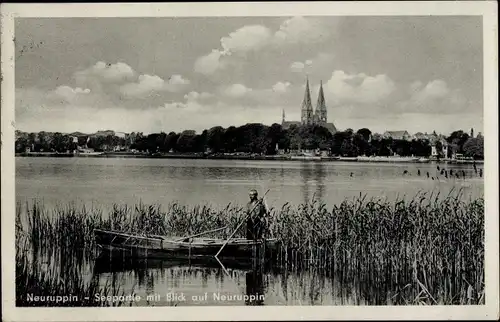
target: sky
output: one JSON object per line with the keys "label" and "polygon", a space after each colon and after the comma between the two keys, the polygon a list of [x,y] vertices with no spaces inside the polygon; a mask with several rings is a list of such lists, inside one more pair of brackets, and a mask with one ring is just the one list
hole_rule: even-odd
{"label": "sky", "polygon": [[315,107],[320,82],[323,83],[329,122],[333,122],[338,130],[368,128],[374,132],[382,133],[387,130],[407,130],[411,133],[433,131],[448,134],[457,129],[483,131],[483,58],[482,21],[480,16],[346,16],[304,17],[289,17],[104,18],[16,18],[15,25],[16,128],[23,131],[94,132],[98,130],[151,133],[190,130],[200,131],[216,126],[238,126],[248,123],[280,124],[283,110],[287,121],[300,120],[300,110],[307,76],[310,83],[312,100]]}

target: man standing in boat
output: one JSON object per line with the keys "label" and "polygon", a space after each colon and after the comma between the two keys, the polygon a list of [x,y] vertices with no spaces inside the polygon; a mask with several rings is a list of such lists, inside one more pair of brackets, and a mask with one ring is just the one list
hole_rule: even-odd
{"label": "man standing in boat", "polygon": [[249,191],[250,200],[247,204],[246,212],[247,216],[247,227],[246,238],[250,240],[258,240],[264,238],[264,234],[267,227],[266,222],[267,222],[266,218],[269,212],[269,210],[263,199],[259,199],[257,190],[253,189]]}

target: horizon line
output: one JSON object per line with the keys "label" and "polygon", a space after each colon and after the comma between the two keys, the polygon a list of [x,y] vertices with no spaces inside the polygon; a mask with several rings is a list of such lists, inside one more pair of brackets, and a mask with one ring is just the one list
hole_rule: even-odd
{"label": "horizon line", "polygon": [[[95,134],[99,132],[109,132],[129,134],[134,133],[156,134],[163,133],[167,133],[167,134],[171,132],[180,133],[187,131],[194,131],[196,134],[201,133],[206,130],[209,130],[216,127],[221,127],[224,129],[231,127],[241,127],[250,124],[260,124],[269,127],[274,124],[283,125],[276,122],[269,125],[262,123],[253,122],[249,122],[238,126],[232,125],[225,127],[220,125],[216,125],[199,131],[192,129],[186,129],[177,131],[173,130],[167,131],[164,130],[148,132],[139,130],[135,131],[124,131],[109,129],[102,129],[96,130],[91,132],[78,130],[74,130],[70,132],[41,130],[37,131],[31,131],[16,129],[15,132],[34,133],[46,132],[47,133],[53,133],[70,134],[78,132],[85,135],[90,135]],[[372,132],[372,134],[383,134],[386,132],[396,132],[407,131],[411,135],[420,133],[425,134],[433,134],[434,131],[439,135],[444,135],[445,132],[439,132],[435,130],[429,131],[417,131],[413,133],[407,130],[401,129],[399,130],[385,130],[382,132]],[[472,126],[469,130],[459,129],[454,130],[449,133],[450,134],[456,131],[462,131],[466,133],[470,133],[472,129],[476,135],[483,132],[481,131],[476,131]],[[366,128],[371,131],[368,127],[361,127],[355,131],[353,128],[346,128],[342,130],[338,130],[335,132],[344,132],[350,129],[354,132],[358,130]]]}

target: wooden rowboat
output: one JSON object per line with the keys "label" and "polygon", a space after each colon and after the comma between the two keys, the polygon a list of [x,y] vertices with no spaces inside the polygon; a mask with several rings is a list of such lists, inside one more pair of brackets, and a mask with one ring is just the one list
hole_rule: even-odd
{"label": "wooden rowboat", "polygon": [[[156,236],[145,236],[137,235],[121,232],[98,229],[94,229],[94,235],[98,246],[104,251],[119,252],[123,255],[138,258],[181,258],[214,257],[224,244],[226,240],[222,239],[204,238],[191,238]],[[256,241],[239,238],[235,239],[230,239],[218,257],[223,258],[241,258],[246,259],[253,258],[257,256],[271,257],[277,254],[279,242],[275,239],[268,239],[260,241]]]}

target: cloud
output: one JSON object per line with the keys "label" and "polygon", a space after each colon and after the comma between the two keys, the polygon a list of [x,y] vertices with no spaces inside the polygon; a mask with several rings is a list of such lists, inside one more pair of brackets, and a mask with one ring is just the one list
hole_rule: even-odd
{"label": "cloud", "polygon": [[186,85],[190,84],[189,80],[185,79],[180,75],[175,75],[171,76],[167,82],[158,76],[145,74],[139,76],[137,83],[129,83],[121,86],[120,91],[124,96],[128,98],[135,97],[142,97],[146,96],[151,95],[156,92],[168,91],[171,92],[176,92],[182,89]]}
{"label": "cloud", "polygon": [[149,75],[140,75],[137,83],[129,83],[124,85],[120,88],[120,92],[127,97],[138,97],[147,94],[151,94],[155,91],[161,91],[165,85],[165,81],[161,78],[155,75]]}
{"label": "cloud", "polygon": [[184,95],[184,99],[193,101],[196,100],[201,100],[208,99],[214,97],[214,95],[210,93],[205,92],[201,92],[201,93],[194,91],[192,91],[187,94]]}
{"label": "cloud", "polygon": [[324,53],[320,53],[312,58],[308,59],[303,62],[298,61],[294,62],[290,65],[292,72],[299,73],[303,72],[306,68],[312,73],[317,70],[318,71],[322,71],[329,67],[331,64],[334,56],[332,54]]}
{"label": "cloud", "polygon": [[291,70],[294,72],[302,72],[305,67],[304,63],[300,62],[293,62],[290,66]]}
{"label": "cloud", "polygon": [[181,110],[187,112],[198,112],[205,111],[214,104],[213,98],[215,98],[213,94],[206,92],[200,92],[192,91],[184,95],[184,102],[177,101],[164,103],[161,107],[162,110],[180,111]]}
{"label": "cloud", "polygon": [[460,90],[456,89],[451,89],[445,81],[437,79],[429,82],[425,85],[420,81],[416,81],[409,86],[409,91],[411,94],[409,98],[398,103],[397,106],[400,112],[427,113],[453,113],[465,111],[468,106],[466,98]]}
{"label": "cloud", "polygon": [[186,102],[175,102],[165,103],[163,106],[164,109],[173,110],[177,109],[181,109],[187,111],[199,110],[201,106],[202,105],[195,101],[188,101]]}
{"label": "cloud", "polygon": [[121,82],[134,77],[135,73],[133,69],[128,65],[119,61],[115,64],[111,64],[100,61],[94,65],[86,69],[81,71],[77,71],[74,75],[77,81],[84,82],[89,78],[98,78],[102,81],[117,82]]}
{"label": "cloud", "polygon": [[177,132],[188,129],[193,129],[200,133],[205,129],[209,129],[214,126],[221,126],[225,127],[234,126],[240,126],[247,123],[258,123],[262,122],[269,124],[280,121],[281,113],[281,106],[272,107],[272,109],[259,107],[250,107],[234,103],[229,104],[221,101],[211,103],[191,102],[180,102],[168,103],[161,107],[158,112],[155,111],[162,128],[166,131],[173,130]]}
{"label": "cloud", "polygon": [[169,85],[173,86],[178,85],[186,85],[190,84],[190,81],[186,79],[184,79],[181,75],[175,74],[169,78]]}
{"label": "cloud", "polygon": [[60,98],[66,100],[64,101],[70,102],[74,101],[79,95],[85,95],[91,93],[90,89],[83,89],[79,87],[73,88],[69,86],[60,86],[55,89],[55,90],[48,94],[48,97],[56,99]]}
{"label": "cloud", "polygon": [[396,87],[395,83],[386,75],[381,74],[374,76],[369,76],[363,73],[357,74],[347,74],[343,71],[334,71],[330,79],[324,84],[324,90],[331,94],[335,104],[354,103],[359,103],[368,104],[379,103],[387,98],[395,91]]}
{"label": "cloud", "polygon": [[309,19],[300,16],[296,16],[286,20],[281,25],[279,29],[274,35],[274,39],[278,44],[287,43],[295,44],[317,42],[325,40],[329,35],[329,30],[324,26],[323,26],[319,20]]}
{"label": "cloud", "polygon": [[[75,131],[90,132],[106,129],[112,129],[116,131],[153,133],[174,131],[178,132],[188,129],[195,129],[199,134],[203,130],[219,125],[226,127],[233,125],[237,126],[253,122],[261,122],[268,125],[281,120],[282,108],[286,111],[286,120],[300,120],[300,97],[296,97],[289,103],[279,99],[281,103],[269,102],[267,98],[262,98],[262,93],[272,94],[271,89],[253,90],[250,96],[257,94],[261,99],[250,105],[246,105],[239,101],[224,102],[211,94],[192,92],[186,94],[183,101],[149,106],[146,113],[141,109],[132,109],[119,105],[107,104],[100,108],[76,101],[72,103],[57,104],[47,99],[47,92],[33,88],[16,88],[16,128],[26,131],[56,131],[70,133]],[[456,128],[474,128],[480,131],[483,125],[482,114],[477,112],[451,113],[433,117],[428,114],[407,112],[380,114],[373,116],[370,109],[360,109],[353,105],[351,111],[346,107],[329,105],[329,96],[327,99],[329,118],[339,129],[367,127],[376,132],[387,131],[387,124],[399,124],[398,127],[412,132],[437,130],[448,134]],[[351,112],[363,113],[362,116],[354,117]],[[209,94],[211,101],[201,100]],[[294,89],[287,91],[287,95],[295,93]],[[93,92],[81,96],[88,97]],[[294,94],[302,96],[302,92]],[[426,87],[422,85],[420,91]]]}
{"label": "cloud", "polygon": [[234,84],[229,86],[221,88],[221,93],[226,96],[234,98],[239,98],[244,96],[248,93],[252,91],[252,89],[245,86],[246,85],[240,84]]}
{"label": "cloud", "polygon": [[[274,48],[289,44],[298,44],[322,41],[328,37],[331,32],[319,20],[301,17],[293,17],[286,20],[282,23],[277,31],[273,33],[270,29],[262,25],[246,25],[236,30],[220,40],[220,49],[213,49],[209,54],[199,57],[195,62],[194,67],[195,71],[206,75],[210,75],[227,66],[224,62],[224,57],[231,56],[234,54],[243,54],[247,52],[260,50],[267,47]],[[308,65],[311,65],[308,59]]]}
{"label": "cloud", "polygon": [[224,64],[221,60],[222,52],[218,50],[212,50],[212,52],[204,56],[200,57],[196,60],[194,68],[196,72],[206,75],[212,74],[219,69],[223,68]]}
{"label": "cloud", "polygon": [[85,69],[74,72],[73,75],[77,86],[83,88],[89,88],[92,92],[104,95],[108,93],[116,91],[120,85],[129,82],[134,81],[137,77],[135,72],[127,63],[119,62],[112,64],[100,61]]}
{"label": "cloud", "polygon": [[[292,85],[290,82],[280,81],[268,88],[250,88],[245,85],[240,83],[224,86],[220,86],[216,94],[192,91],[184,95],[184,101],[169,102],[164,104],[164,108],[172,109],[201,110],[205,111],[216,105],[220,108],[227,107],[228,109],[232,106],[237,106],[254,109],[267,109],[281,105],[287,105],[290,101],[290,97],[295,95],[291,89]],[[293,101],[300,101],[298,98]]]}
{"label": "cloud", "polygon": [[223,49],[223,54],[228,54],[242,52],[246,52],[252,50],[257,50],[267,45],[270,40],[272,35],[270,30],[266,27],[261,25],[248,25],[240,28],[235,31],[230,33],[228,37],[223,37],[221,40],[221,45]]}
{"label": "cloud", "polygon": [[333,54],[321,52],[314,57],[305,61],[305,64],[309,66],[313,66],[321,68],[325,68],[326,65],[332,63],[334,56]]}
{"label": "cloud", "polygon": [[222,37],[220,41],[222,49],[214,49],[208,54],[200,57],[195,61],[194,70],[199,73],[206,75],[214,74],[218,69],[223,69],[226,65],[222,60],[222,56],[230,56],[234,53],[244,53],[251,50],[257,50],[269,43],[271,37],[271,32],[267,27],[259,25],[247,25],[249,26],[244,26],[231,33],[226,37]]}
{"label": "cloud", "polygon": [[274,86],[273,84],[272,90],[277,93],[286,93],[289,88],[291,84],[290,82],[277,82]]}
{"label": "cloud", "polygon": [[[99,123],[101,126],[108,122],[108,127],[118,125],[115,121],[119,119],[113,119],[100,118],[100,116],[106,113],[107,108],[115,108],[110,102],[99,96],[85,89],[73,89],[68,86],[61,86],[51,91],[44,91],[34,88],[20,89],[16,89],[16,103],[15,107],[16,117],[16,127],[22,130],[35,131],[49,131],[72,132],[80,128],[87,128],[92,127],[92,123]],[[105,106],[106,108],[95,108],[99,106]]]}
{"label": "cloud", "polygon": [[418,102],[423,102],[431,100],[438,99],[445,97],[450,93],[450,89],[448,87],[447,83],[441,80],[433,80],[427,84],[424,88],[421,88],[421,82],[413,83],[411,86],[414,92],[412,99]]}
{"label": "cloud", "polygon": [[[166,91],[171,92],[176,92],[182,90],[186,85],[190,84],[190,81],[177,74],[172,75],[167,81],[156,75],[149,75],[147,74],[136,76],[137,74],[130,66],[122,62],[114,64],[109,64],[99,61],[94,65],[86,69],[75,72],[74,77],[79,88],[87,88],[98,96],[98,94],[112,98],[113,94],[120,93],[126,98],[143,98],[154,93]],[[74,95],[69,88],[61,88],[61,93],[67,100]]]}

